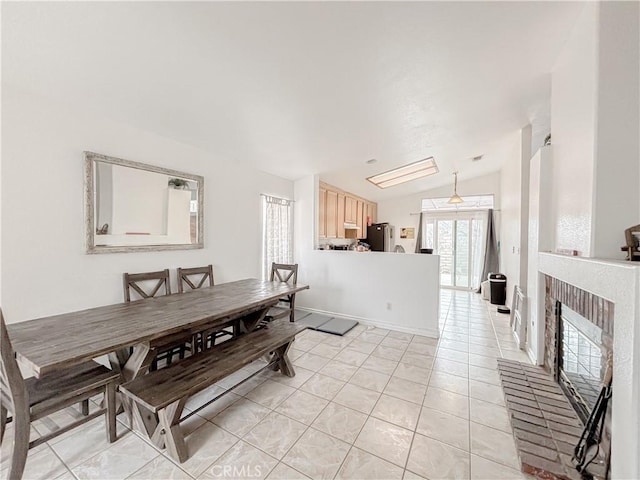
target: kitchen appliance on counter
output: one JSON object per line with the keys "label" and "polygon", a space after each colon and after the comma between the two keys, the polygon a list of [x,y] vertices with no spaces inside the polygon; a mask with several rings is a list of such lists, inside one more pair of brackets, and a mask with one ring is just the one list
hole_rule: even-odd
{"label": "kitchen appliance on counter", "polygon": [[394,245],[394,227],[386,223],[378,223],[367,227],[367,243],[369,244],[372,251],[385,251],[389,252],[393,251]]}

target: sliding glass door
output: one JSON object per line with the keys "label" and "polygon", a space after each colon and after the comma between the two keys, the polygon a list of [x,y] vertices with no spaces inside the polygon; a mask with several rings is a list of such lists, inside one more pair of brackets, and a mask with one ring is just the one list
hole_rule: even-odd
{"label": "sliding glass door", "polygon": [[425,248],[433,248],[435,253],[440,256],[440,274],[441,286],[446,287],[464,289],[471,289],[478,288],[485,239],[486,212],[457,212],[455,213],[425,214],[423,227],[425,234],[424,238]]}

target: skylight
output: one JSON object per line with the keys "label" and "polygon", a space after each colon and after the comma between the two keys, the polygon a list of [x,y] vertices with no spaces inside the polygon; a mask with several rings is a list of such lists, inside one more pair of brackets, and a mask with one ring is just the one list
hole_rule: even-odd
{"label": "skylight", "polygon": [[427,158],[401,167],[399,167],[367,178],[367,180],[380,188],[386,188],[438,173],[438,168],[432,156]]}
{"label": "skylight", "polygon": [[476,210],[489,209],[494,207],[494,194],[484,195],[462,196],[463,202],[458,204],[452,204],[448,203],[449,197],[430,198],[422,199],[422,211],[429,212],[464,210]]}

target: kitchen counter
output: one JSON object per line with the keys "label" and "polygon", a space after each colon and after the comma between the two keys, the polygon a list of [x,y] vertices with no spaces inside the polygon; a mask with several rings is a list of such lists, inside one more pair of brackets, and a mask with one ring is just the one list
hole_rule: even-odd
{"label": "kitchen counter", "polygon": [[312,286],[310,290],[296,298],[297,306],[313,311],[356,319],[366,324],[438,338],[439,302],[439,256],[428,254],[381,252],[364,252],[333,250],[311,250],[299,263],[299,281]]}

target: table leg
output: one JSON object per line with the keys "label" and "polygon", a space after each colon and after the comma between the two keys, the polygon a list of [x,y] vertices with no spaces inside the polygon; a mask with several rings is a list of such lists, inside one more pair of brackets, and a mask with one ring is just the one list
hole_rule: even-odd
{"label": "table leg", "polygon": [[[120,373],[122,384],[130,381],[147,372],[156,354],[155,350],[147,343],[138,344],[133,347],[133,352],[129,355],[128,350],[124,349],[109,354],[109,359],[113,370]],[[158,422],[157,416],[152,411],[138,411],[134,412],[130,401],[128,401],[121,395],[117,395],[116,406],[118,412],[124,410],[128,416],[132,428],[136,428],[150,436],[153,432]]]}
{"label": "table leg", "polygon": [[268,306],[265,308],[251,313],[242,318],[240,322],[240,333],[247,333],[253,331],[264,318],[268,311],[271,306]]}

